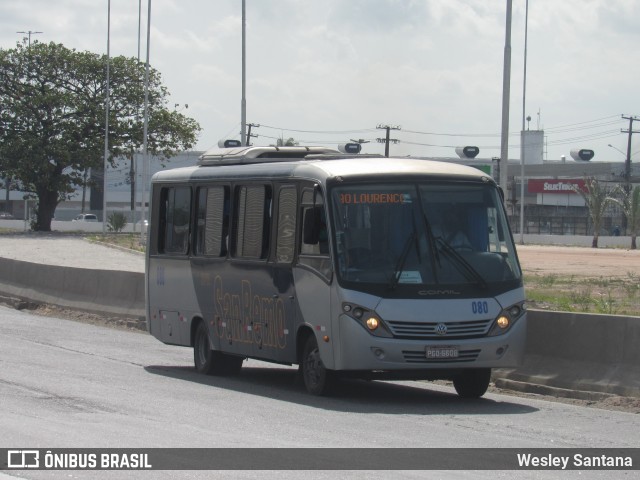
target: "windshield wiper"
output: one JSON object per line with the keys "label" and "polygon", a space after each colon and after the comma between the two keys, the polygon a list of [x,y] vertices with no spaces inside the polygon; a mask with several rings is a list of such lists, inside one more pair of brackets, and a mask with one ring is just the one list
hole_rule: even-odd
{"label": "windshield wiper", "polygon": [[394,290],[399,282],[402,272],[412,244],[416,237],[415,229],[409,236],[406,241],[401,254],[395,267],[389,286],[389,290]]}
{"label": "windshield wiper", "polygon": [[429,249],[431,254],[429,258],[430,258],[431,268],[434,275],[435,284],[439,283],[438,278],[436,266],[436,261],[439,268],[441,268],[440,258],[438,249],[436,245],[436,241],[430,223],[427,217],[423,212],[423,220],[427,236],[428,243]]}
{"label": "windshield wiper", "polygon": [[459,271],[469,279],[474,281],[483,288],[487,288],[487,284],[483,277],[479,274],[475,268],[446,241],[441,236],[436,239],[439,245],[441,245],[443,253],[453,260],[455,265]]}

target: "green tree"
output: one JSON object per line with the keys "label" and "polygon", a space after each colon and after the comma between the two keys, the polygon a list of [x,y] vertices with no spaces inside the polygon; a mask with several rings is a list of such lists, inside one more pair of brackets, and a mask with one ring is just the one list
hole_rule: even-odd
{"label": "green tree", "polygon": [[[13,178],[21,190],[35,194],[37,200],[35,230],[50,231],[52,218],[58,204],[69,197],[76,186],[82,185],[84,172],[90,168],[101,169],[104,157],[106,77],[106,56],[66,49],[62,44],[33,42],[30,46],[18,43],[15,49],[0,50],[0,176]],[[109,161],[114,166],[117,159],[130,158],[143,144],[143,114],[145,65],[132,58],[117,57],[110,60]],[[192,148],[201,129],[196,121],[167,108],[169,92],[162,84],[159,72],[150,68],[149,83],[149,106],[148,151],[154,156],[168,158],[181,150]]]}
{"label": "green tree", "polygon": [[613,200],[620,205],[627,221],[627,232],[631,237],[631,249],[636,249],[637,247],[636,241],[638,232],[640,229],[640,187],[636,186],[633,190],[624,189],[620,189],[621,197]]}
{"label": "green tree", "polygon": [[575,188],[573,189],[582,196],[589,211],[594,230],[592,244],[592,248],[598,248],[599,232],[602,226],[605,211],[607,206],[615,200],[609,194],[607,190],[593,177],[585,178],[585,189]]}
{"label": "green tree", "polygon": [[295,141],[295,139],[291,137],[286,140],[282,137],[277,139],[276,146],[297,146],[299,143]]}

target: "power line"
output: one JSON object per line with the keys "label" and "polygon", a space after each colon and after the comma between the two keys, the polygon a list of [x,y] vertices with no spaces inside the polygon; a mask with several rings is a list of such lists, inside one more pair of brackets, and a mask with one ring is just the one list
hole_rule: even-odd
{"label": "power line", "polygon": [[[607,116],[591,120],[556,126],[545,130],[545,137],[553,137],[553,140],[547,140],[546,146],[560,146],[578,142],[584,142],[612,138],[620,134],[618,130],[607,129],[602,131],[597,131],[582,135],[566,136],[560,135],[572,132],[585,131],[617,124],[621,120],[616,116]],[[388,144],[386,139],[367,139],[386,144],[386,151],[390,143],[402,143],[410,145],[439,148],[455,148],[461,145],[442,144],[435,142],[424,142],[408,141],[406,134],[440,136],[444,137],[475,138],[499,138],[501,134],[480,133],[482,134],[462,133],[432,132],[404,129],[398,138],[390,139]],[[373,132],[378,129],[386,129],[387,125],[380,125],[375,129],[324,130],[294,129],[261,124],[261,128],[276,130],[283,132],[304,133],[318,135],[348,135]],[[314,140],[299,140],[305,143],[323,144],[332,143],[343,143],[339,141]],[[479,148],[486,149],[494,149],[501,147],[497,145],[480,145]],[[520,136],[520,132],[511,132],[510,137],[516,138]],[[262,137],[275,139],[279,138],[261,134]],[[509,150],[520,148],[517,146],[512,146]],[[616,117],[616,121],[609,121]]]}
{"label": "power line", "polygon": [[566,138],[564,138],[547,142],[547,144],[553,146],[557,145],[561,145],[571,143],[576,141],[593,140],[598,140],[617,136],[621,133],[616,130],[611,130],[603,132],[597,134]]}
{"label": "power line", "polygon": [[610,116],[604,117],[588,121],[575,123],[572,124],[562,125],[555,127],[550,127],[544,130],[552,130],[558,128],[562,128],[569,127],[591,123],[597,122],[614,118],[618,118],[618,115],[612,115]]}
{"label": "power line", "polygon": [[334,131],[326,131],[308,130],[294,129],[279,127],[272,126],[261,124],[261,127],[271,129],[277,130],[294,132],[301,133],[328,134],[349,134],[367,132],[372,132],[376,129],[365,129]]}
{"label": "power line", "polygon": [[[596,123],[605,120],[609,120],[618,116],[608,116],[592,120],[553,127],[545,128],[545,132],[553,134],[568,131],[583,130],[612,125],[619,123],[620,120],[602,123]],[[413,130],[402,129],[403,133],[409,133],[419,135],[446,136],[447,137],[478,137],[482,138],[487,137],[491,138],[493,137],[497,138],[502,135],[499,133],[467,133],[445,132],[440,132]],[[273,126],[262,124],[261,126],[265,128],[286,131],[301,133],[328,134],[347,134],[365,132],[372,132],[376,129],[333,130],[311,130],[295,129]],[[509,136],[519,136],[520,132],[514,132]]]}

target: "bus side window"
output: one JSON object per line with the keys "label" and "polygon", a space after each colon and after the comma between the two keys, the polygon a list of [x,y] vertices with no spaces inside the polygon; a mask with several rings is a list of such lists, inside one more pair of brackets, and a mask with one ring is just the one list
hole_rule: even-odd
{"label": "bus side window", "polygon": [[253,259],[266,259],[268,255],[271,217],[272,213],[271,202],[271,187],[266,185],[249,185],[237,187],[236,192],[235,229],[235,256]]}
{"label": "bus side window", "polygon": [[162,190],[161,195],[161,216],[163,220],[161,224],[162,231],[160,233],[161,242],[159,250],[161,253],[186,254],[188,250],[189,236],[189,228],[191,212],[191,188],[187,187],[170,187]]}
{"label": "bus side window", "polygon": [[324,200],[321,192],[316,190],[315,195],[312,189],[307,188],[303,192],[301,210],[302,226],[300,234],[300,248],[298,260],[301,265],[305,265],[315,271],[328,282],[331,282],[332,272],[331,261],[329,255],[329,251],[328,232],[326,222],[326,214],[324,208]]}
{"label": "bus side window", "polygon": [[[314,195],[313,189],[304,189],[302,200],[302,217],[303,223],[300,253],[303,255],[328,255],[329,251],[328,242],[328,234],[326,222],[326,216],[324,208],[324,200],[321,192],[316,191]],[[314,203],[314,197],[315,195],[315,206]]]}
{"label": "bus side window", "polygon": [[297,191],[295,186],[283,186],[280,190],[278,204],[278,219],[277,232],[276,255],[276,261],[280,263],[289,263],[293,262],[295,247],[296,216],[297,206]]}
{"label": "bus side window", "polygon": [[225,186],[216,186],[214,187],[203,187],[198,189],[198,203],[196,237],[196,254],[218,257],[222,257],[226,256],[228,248],[229,206],[229,187]]}
{"label": "bus side window", "polygon": [[324,210],[322,206],[305,207],[303,211],[303,235],[301,247],[301,253],[314,255],[323,254],[328,254],[328,237]]}

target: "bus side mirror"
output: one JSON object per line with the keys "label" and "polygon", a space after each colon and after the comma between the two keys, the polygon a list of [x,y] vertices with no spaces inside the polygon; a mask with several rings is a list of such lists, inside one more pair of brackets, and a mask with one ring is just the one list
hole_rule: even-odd
{"label": "bus side mirror", "polygon": [[321,206],[316,206],[305,210],[303,224],[303,244],[318,244],[320,239],[321,223]]}

